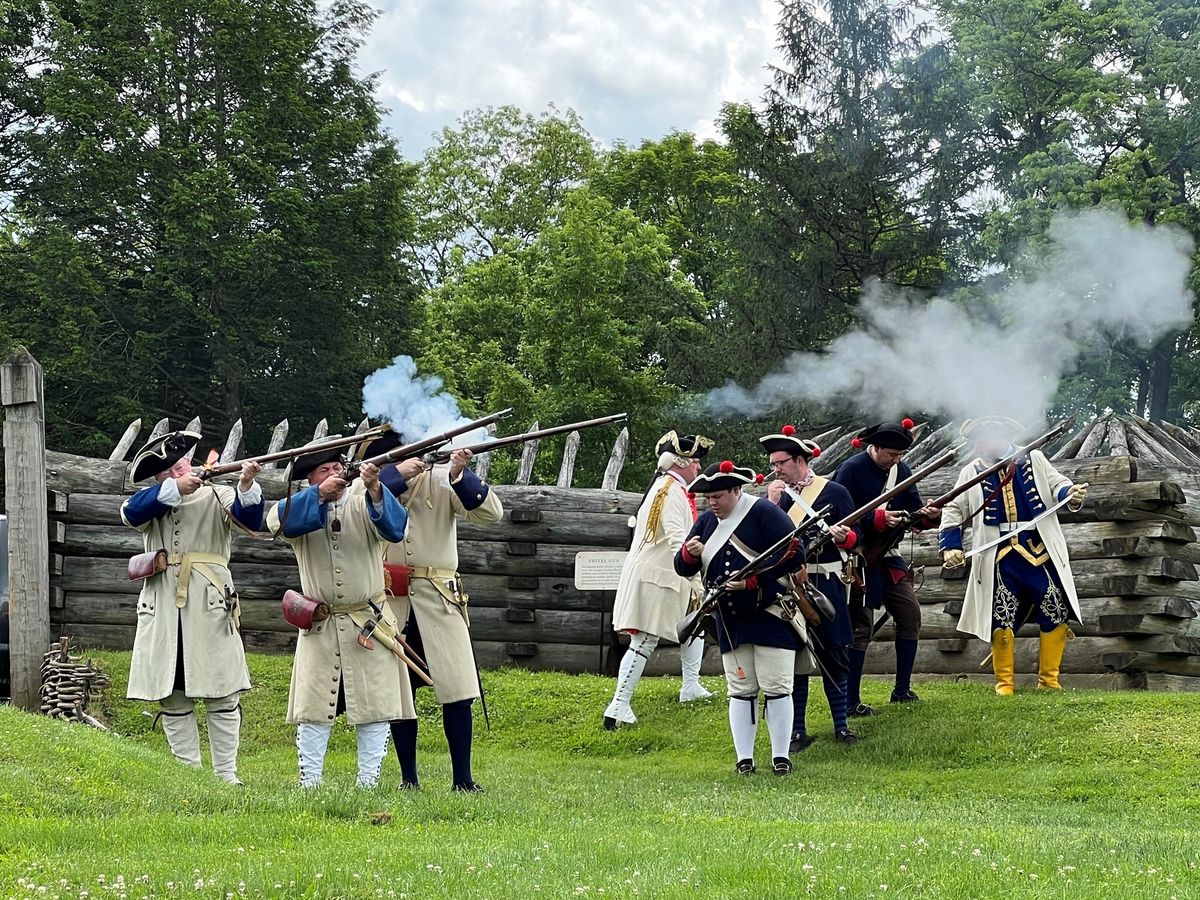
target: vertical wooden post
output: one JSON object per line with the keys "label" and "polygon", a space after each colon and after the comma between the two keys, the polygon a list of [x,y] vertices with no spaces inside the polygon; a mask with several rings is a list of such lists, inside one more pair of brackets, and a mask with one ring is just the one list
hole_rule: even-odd
{"label": "vertical wooden post", "polygon": [[577,430],[569,433],[565,443],[562,461],[557,482],[557,486],[561,488],[567,488],[571,487],[575,465],[581,441],[581,433]]}
{"label": "vertical wooden post", "polygon": [[616,440],[602,480],[602,489],[609,491],[617,490],[629,443],[629,431],[626,426],[619,434]]}
{"label": "vertical wooden post", "polygon": [[13,705],[35,713],[40,707],[40,665],[50,640],[49,603],[49,556],[43,384],[42,368],[24,346],[18,348],[0,367],[0,402],[4,407],[5,497],[8,526],[10,634],[10,662]]}
{"label": "vertical wooden post", "polygon": [[[522,486],[530,485],[540,440],[532,440],[524,443],[522,454],[514,484]],[[539,431],[539,423],[534,421],[528,431]]]}

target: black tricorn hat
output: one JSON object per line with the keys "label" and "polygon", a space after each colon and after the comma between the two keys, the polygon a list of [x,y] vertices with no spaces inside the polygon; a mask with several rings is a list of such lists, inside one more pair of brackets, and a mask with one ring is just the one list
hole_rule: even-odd
{"label": "black tricorn hat", "polygon": [[914,437],[911,431],[914,424],[912,419],[906,418],[899,423],[887,422],[873,425],[859,433],[852,443],[856,448],[865,444],[869,444],[886,449],[906,451],[914,444]]}
{"label": "black tricorn hat", "polygon": [[674,429],[663,435],[656,444],[656,454],[671,452],[681,457],[699,460],[703,458],[714,445],[714,440],[700,434],[680,436]]}
{"label": "black tricorn hat", "polygon": [[323,448],[321,445],[340,437],[340,435],[329,435],[319,440],[310,442],[300,449],[312,447],[313,449],[294,458],[287,468],[284,480],[293,481],[305,480],[314,469],[325,463],[340,460],[346,451],[347,447]]}
{"label": "black tricorn hat", "polygon": [[131,480],[135,483],[152,477],[170,469],[177,462],[191,453],[202,438],[200,433],[188,431],[177,431],[161,435],[148,441],[135,455],[131,463]]}
{"label": "black tricorn hat", "polygon": [[739,467],[729,460],[711,464],[687,486],[691,493],[713,493],[760,482],[764,479],[751,468]]}
{"label": "black tricorn hat", "polygon": [[783,451],[793,456],[803,455],[807,461],[821,455],[821,448],[814,442],[796,436],[796,429],[791,425],[784,425],[779,433],[763,436],[758,439],[767,454]]}

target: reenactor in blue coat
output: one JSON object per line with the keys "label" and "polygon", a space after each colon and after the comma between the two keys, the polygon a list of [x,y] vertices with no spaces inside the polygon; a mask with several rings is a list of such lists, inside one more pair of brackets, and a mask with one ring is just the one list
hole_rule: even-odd
{"label": "reenactor in blue coat", "polygon": [[[858,533],[853,527],[830,525],[833,541],[825,545],[816,560],[808,563],[808,576],[816,588],[829,599],[835,614],[833,619],[822,618],[819,623],[810,623],[810,648],[820,667],[824,689],[832,715],[835,739],[850,746],[860,740],[847,725],[848,699],[849,652],[853,637],[844,575],[848,552],[858,543]],[[850,515],[856,507],[849,493],[843,486],[813,473],[809,462],[820,455],[821,449],[815,442],[798,437],[794,426],[784,425],[780,433],[759,438],[775,477],[767,486],[767,497],[789,515],[794,524],[800,524],[828,506],[827,521],[834,523]],[[808,675],[797,676],[792,696],[794,712],[790,750],[794,753],[803,750],[815,739],[806,733],[806,712],[809,690]]]}
{"label": "reenactor in blue coat", "polygon": [[[921,620],[920,608],[915,596],[910,567],[898,549],[892,548],[880,561],[865,565],[862,572],[863,587],[852,591],[850,609],[855,639],[850,654],[849,700],[851,716],[873,716],[877,711],[862,702],[860,690],[867,650],[873,634],[875,612],[883,607],[893,620],[895,629],[896,676],[890,702],[896,703],[917,701],[919,697],[911,688],[911,676],[916,657]],[[906,418],[900,422],[872,425],[857,436],[852,443],[855,448],[866,447],[840,465],[832,479],[847,489],[856,508],[869,503],[913,474],[902,458],[913,443],[912,420]],[[860,552],[870,553],[872,545],[905,520],[903,514],[911,514],[914,528],[934,527],[940,516],[940,509],[925,506],[915,485],[861,520]]]}
{"label": "reenactor in blue coat", "polygon": [[786,589],[779,577],[804,567],[803,546],[792,545],[758,575],[731,582],[730,577],[795,529],[788,515],[768,500],[743,493],[743,487],[762,478],[749,468],[740,468],[728,460],[710,465],[688,487],[691,492],[705,495],[708,508],[700,515],[674,559],[675,572],[688,577],[702,571],[706,589],[725,584],[726,591],[719,600],[716,615],[716,633],[727,681],[730,723],[739,774],[754,773],[754,745],[757,729],[759,692],[765,697],[764,714],[770,736],[773,772],[783,776],[793,769],[788,755],[793,715],[791,693],[793,688],[796,653],[802,646],[797,630],[783,618],[779,599]]}

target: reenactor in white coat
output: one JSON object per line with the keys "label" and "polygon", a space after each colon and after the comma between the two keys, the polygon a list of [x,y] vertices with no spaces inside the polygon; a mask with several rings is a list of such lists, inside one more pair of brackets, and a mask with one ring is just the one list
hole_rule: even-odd
{"label": "reenactor in white coat", "polygon": [[[415,717],[408,670],[399,657],[388,649],[399,629],[384,594],[383,553],[388,542],[402,540],[407,518],[404,508],[380,483],[377,467],[363,463],[360,478],[347,484],[339,450],[317,450],[295,458],[289,474],[290,481],[308,480],[310,486],[273,505],[267,513],[267,528],[291,546],[297,558],[302,593],[308,598],[328,604],[330,615],[298,635],[289,695],[287,722],[296,724],[301,787],[314,787],[322,781],[325,756],[335,717],[344,711],[347,723],[356,726],[358,747],[357,786],[374,787],[386,752],[389,720]],[[383,612],[375,615],[372,602]]]}
{"label": "reenactor in white coat", "polygon": [[[409,527],[402,539],[388,546],[386,555],[389,571],[403,571],[403,577],[393,579],[391,603],[408,645],[426,662],[437,702],[442,706],[443,726],[451,759],[453,791],[476,792],[484,790],[473,778],[471,759],[473,736],[473,701],[483,696],[469,630],[468,598],[458,572],[457,518],[478,525],[496,524],[502,519],[503,509],[499,496],[470,469],[471,450],[454,450],[447,465],[426,466],[419,458],[384,467],[381,477],[390,491],[402,500],[409,514]],[[392,721],[391,731],[402,773],[402,788],[410,790],[418,788],[417,748],[418,721],[414,718]],[[384,453],[400,443],[400,435],[390,432],[367,447],[363,455],[370,457]]]}
{"label": "reenactor in white coat", "polygon": [[[1058,689],[1061,664],[1066,642],[1071,635],[1068,621],[1080,621],[1080,611],[1065,540],[1056,510],[1059,503],[1077,511],[1085,501],[1087,483],[1074,484],[1035,449],[1017,459],[1005,472],[991,476],[943,507],[939,542],[945,567],[952,568],[964,565],[963,532],[968,525],[972,528],[972,544],[982,550],[973,558],[958,629],[991,643],[997,695],[1012,695],[1015,676],[1015,632],[1032,617],[1040,627],[1038,688]],[[978,457],[962,469],[957,484],[962,484],[1013,452],[1012,441],[1023,429],[1012,419],[992,416],[965,422],[960,433],[973,441]]]}
{"label": "reenactor in white coat", "polygon": [[137,452],[131,466],[133,483],[153,477],[156,483],[135,493],[122,503],[121,520],[142,533],[146,554],[158,554],[166,568],[145,578],[137,605],[137,623],[127,697],[160,702],[163,729],[173,754],[188,766],[201,767],[199,729],[194,707],[197,698],[205,701],[213,772],[227,783],[238,784],[237,757],[240,740],[240,692],[249,689],[250,683],[239,627],[238,601],[228,569],[231,533],[235,519],[249,530],[261,530],[263,518],[262,490],[254,479],[261,467],[257,462],[244,463],[237,490],[202,480],[193,473],[190,457],[202,435],[181,430],[153,439]]}
{"label": "reenactor in white coat", "polygon": [[[686,486],[700,473],[701,461],[715,443],[703,435],[680,436],[674,430],[662,436],[656,445],[658,463],[655,476],[636,515],[631,549],[623,565],[617,588],[613,614],[613,629],[631,635],[628,648],[621,660],[613,698],[603,714],[603,726],[609,730],[638,721],[631,707],[631,699],[649,658],[664,637],[674,641],[677,623],[686,615],[691,599],[700,592],[698,578],[681,576],[675,572],[674,559],[696,519],[696,505]],[[705,643],[696,639],[680,649],[682,680],[680,703],[713,696],[698,681]]]}

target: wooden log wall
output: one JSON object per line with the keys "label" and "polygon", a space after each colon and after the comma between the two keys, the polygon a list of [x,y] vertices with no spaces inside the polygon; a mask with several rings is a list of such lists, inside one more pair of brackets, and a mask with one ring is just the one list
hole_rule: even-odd
{"label": "wooden log wall", "polygon": [[[1068,477],[1091,484],[1087,505],[1079,513],[1060,512],[1085,617],[1066,653],[1064,672],[1084,685],[1115,676],[1121,684],[1175,690],[1200,688],[1200,543],[1200,477],[1129,457],[1062,459],[1056,463]],[[629,539],[628,519],[640,501],[640,494],[610,490],[527,486],[496,486],[505,507],[504,521],[494,526],[459,525],[461,569],[470,597],[477,658],[484,667],[511,665],[579,672],[612,666],[600,653],[601,615],[611,615],[612,593],[579,591],[573,586],[574,554],[585,549],[625,549]],[[128,648],[132,644],[138,586],[125,579],[126,557],[141,550],[140,535],[119,523],[124,484],[121,464],[52,454],[49,504],[52,559],[51,616],[56,632],[73,636],[78,647]],[[961,574],[940,569],[934,534],[920,534],[903,545],[923,576],[918,592],[924,624],[916,671],[923,674],[978,676],[988,646],[955,630],[965,586]],[[294,562],[288,547],[235,536],[231,568],[243,601],[243,625],[250,650],[290,652],[295,634],[278,613],[282,590],[298,585]],[[888,627],[868,657],[868,673],[889,673],[895,664]],[[1018,669],[1027,672],[1036,668],[1036,631],[1028,626],[1018,637]],[[958,468],[953,464],[923,485],[925,496],[934,496],[952,485]],[[678,673],[677,656],[669,650],[654,655],[650,672]],[[719,672],[719,659],[710,645],[704,671]],[[264,477],[268,496],[279,496],[280,483]]]}

